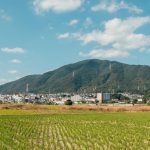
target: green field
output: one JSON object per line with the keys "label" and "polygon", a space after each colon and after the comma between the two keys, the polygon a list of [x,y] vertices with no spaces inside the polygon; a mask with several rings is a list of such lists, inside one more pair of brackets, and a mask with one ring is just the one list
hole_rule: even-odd
{"label": "green field", "polygon": [[150,149],[150,112],[133,113],[121,112],[111,113],[91,112],[87,111],[61,112],[45,114],[36,113],[31,111],[13,110],[0,110],[0,150],[38,150],[53,150],[57,149],[62,150],[98,150],[115,150],[126,149],[128,150],[133,149],[138,150],[142,149],[145,150]]}

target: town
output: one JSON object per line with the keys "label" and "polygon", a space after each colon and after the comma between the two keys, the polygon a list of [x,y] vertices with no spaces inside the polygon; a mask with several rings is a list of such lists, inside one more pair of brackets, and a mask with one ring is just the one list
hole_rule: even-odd
{"label": "town", "polygon": [[104,93],[100,92],[98,93],[81,93],[83,94],[73,93],[74,94],[66,93],[48,94],[35,94],[31,93],[21,94],[14,94],[4,95],[0,94],[0,103],[3,104],[8,104],[6,103],[14,104],[12,103],[22,104],[26,103],[27,104],[39,104],[58,105],[62,105],[66,104],[67,101],[71,101],[74,104],[104,104],[108,103],[119,104],[129,104],[138,103],[140,104],[145,103],[144,99],[144,95],[137,94],[123,93],[111,94],[113,93]]}

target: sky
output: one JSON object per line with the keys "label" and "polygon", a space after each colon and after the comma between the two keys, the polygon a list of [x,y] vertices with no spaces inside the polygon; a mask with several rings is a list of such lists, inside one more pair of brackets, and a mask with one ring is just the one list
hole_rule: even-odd
{"label": "sky", "polygon": [[150,9],[150,0],[0,0],[0,85],[20,78],[27,75],[34,74],[39,74],[56,69],[64,65],[87,59],[113,60],[129,64],[135,64],[150,65]]}

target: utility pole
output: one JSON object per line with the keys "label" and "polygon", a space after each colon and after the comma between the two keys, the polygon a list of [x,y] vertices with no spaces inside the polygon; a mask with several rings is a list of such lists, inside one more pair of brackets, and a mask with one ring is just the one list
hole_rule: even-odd
{"label": "utility pole", "polygon": [[110,62],[109,66],[110,74],[112,71],[112,64]]}
{"label": "utility pole", "polygon": [[120,84],[118,82],[118,90],[120,90]]}
{"label": "utility pole", "polygon": [[50,87],[49,89],[49,93],[48,97],[50,98]]}
{"label": "utility pole", "polygon": [[[114,94],[114,90],[115,91],[113,87],[113,81],[111,84],[111,89],[110,93]],[[112,73],[112,64],[110,62],[109,66],[110,76]]]}
{"label": "utility pole", "polygon": [[146,91],[146,86],[144,84],[144,91]]}
{"label": "utility pole", "polygon": [[139,82],[140,83],[138,79],[138,84],[137,89],[139,92],[140,88]]}
{"label": "utility pole", "polygon": [[26,87],[26,94],[28,94],[29,90],[29,84],[27,82]]}
{"label": "utility pole", "polygon": [[75,72],[73,71],[72,76],[74,79],[75,75]]}

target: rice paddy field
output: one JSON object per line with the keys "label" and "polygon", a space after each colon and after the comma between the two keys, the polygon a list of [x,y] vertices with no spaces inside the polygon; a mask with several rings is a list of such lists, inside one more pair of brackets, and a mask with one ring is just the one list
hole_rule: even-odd
{"label": "rice paddy field", "polygon": [[56,107],[52,107],[48,110],[26,110],[8,109],[4,109],[0,110],[0,150],[127,150],[146,150],[150,149],[150,112],[102,112],[92,111],[70,110],[64,111]]}

